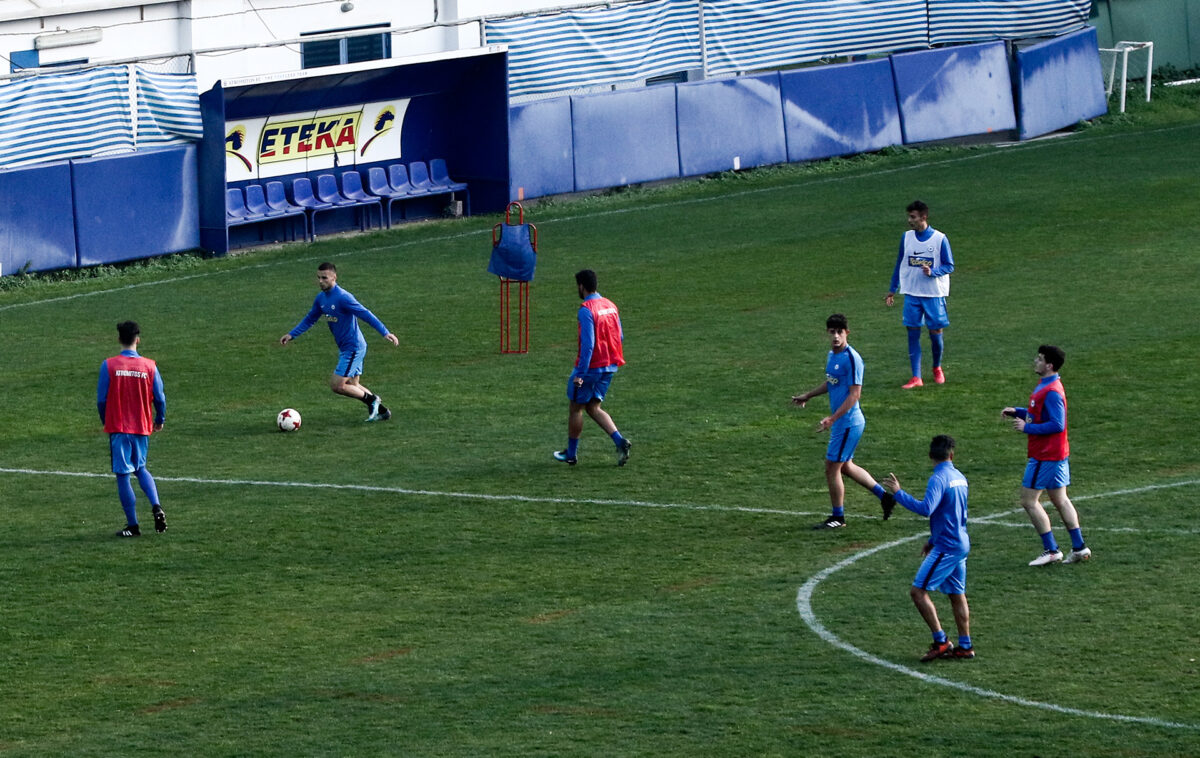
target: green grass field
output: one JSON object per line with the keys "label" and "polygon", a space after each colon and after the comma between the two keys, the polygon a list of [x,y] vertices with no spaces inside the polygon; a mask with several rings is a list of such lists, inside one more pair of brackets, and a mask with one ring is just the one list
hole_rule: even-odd
{"label": "green grass field", "polygon": [[[0,754],[52,756],[583,756],[1200,755],[1200,675],[1196,592],[1197,378],[1200,116],[1195,95],[1165,95],[1146,116],[1115,117],[1068,137],[1009,147],[914,149],[539,205],[530,211],[541,240],[528,355],[497,354],[497,282],[485,272],[493,216],[449,221],[209,260],[183,257],[85,279],[8,282],[0,297],[0,322],[7,360],[0,418],[0,482],[7,522],[0,557]],[[799,410],[787,400],[823,378],[826,315],[844,311],[866,366],[863,406],[869,425],[855,460],[880,477],[893,470],[910,490],[924,491],[929,437],[946,432],[958,438],[957,464],[971,481],[972,549],[968,584],[977,660],[917,664],[930,636],[907,597],[926,523],[904,510],[883,523],[874,497],[849,484],[846,530],[811,532],[829,508],[822,471],[824,397]],[[168,422],[149,450],[171,529],[130,541],[110,536],[123,522],[94,405],[97,366],[116,349],[114,323],[131,317],[143,325],[143,353],[158,360],[168,389]],[[998,419],[1002,406],[1024,403],[1036,381],[1029,363],[1044,341],[1065,348],[1075,499],[1094,558],[1089,564],[1028,569],[1041,545],[1017,503],[1025,440]],[[901,391],[909,372],[900,310],[883,304],[908,201],[922,197],[956,252],[944,385]],[[614,466],[611,444],[590,421],[574,469],[550,459],[565,440],[565,382],[576,348],[574,271],[596,268],[601,291],[623,309],[627,360],[605,405],[635,445],[628,467]],[[371,331],[364,379],[396,412],[391,423],[363,424],[364,407],[327,391],[336,351],[323,325],[284,348],[277,341],[309,308],[317,262],[336,261],[341,280],[402,339],[396,350]],[[290,405],[303,413],[304,429],[290,436],[274,431],[275,412]],[[935,598],[952,637],[948,603]]]}

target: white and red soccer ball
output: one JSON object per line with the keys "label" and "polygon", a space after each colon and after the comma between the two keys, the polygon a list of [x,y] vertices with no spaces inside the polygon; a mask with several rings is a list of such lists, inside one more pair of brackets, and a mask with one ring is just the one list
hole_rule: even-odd
{"label": "white and red soccer ball", "polygon": [[287,432],[293,432],[299,430],[301,426],[302,420],[299,412],[291,408],[285,408],[277,415],[277,425],[280,431]]}

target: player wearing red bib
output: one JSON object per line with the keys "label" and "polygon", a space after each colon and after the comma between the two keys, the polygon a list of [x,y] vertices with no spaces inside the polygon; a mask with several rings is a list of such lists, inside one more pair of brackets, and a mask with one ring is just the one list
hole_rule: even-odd
{"label": "player wearing red bib", "polygon": [[616,447],[617,465],[624,466],[629,457],[632,443],[621,435],[611,417],[601,406],[613,377],[623,363],[623,330],[617,305],[597,293],[597,277],[594,271],[586,269],[576,273],[577,290],[582,303],[577,313],[578,327],[578,352],[574,369],[567,382],[567,395],[569,404],[567,448],[553,454],[555,459],[573,466],[577,463],[577,450],[584,423],[583,416],[585,412],[609,435]]}
{"label": "player wearing red bib", "polygon": [[136,348],[140,342],[140,330],[137,322],[127,321],[116,325],[122,351],[102,362],[97,388],[97,406],[105,431],[109,434],[112,471],[116,475],[119,499],[126,516],[126,526],[116,533],[120,537],[140,537],[140,528],[136,513],[136,496],[130,480],[131,475],[136,476],[140,487],[151,503],[156,531],[163,532],[167,529],[165,514],[161,506],[154,479],[146,467],[149,436],[152,432],[162,430],[164,422],[166,402],[162,379],[155,362],[139,355]]}
{"label": "player wearing red bib", "polygon": [[[1077,512],[1066,493],[1070,483],[1068,426],[1065,392],[1058,373],[1066,356],[1061,349],[1052,345],[1041,345],[1033,364],[1033,371],[1042,378],[1031,395],[1028,407],[1007,407],[1002,410],[1002,417],[1011,418],[1014,429],[1027,435],[1028,462],[1022,484],[1021,503],[1042,540],[1044,551],[1028,564],[1039,566],[1060,562],[1073,563],[1089,560],[1091,552],[1083,540]],[[1065,559],[1054,538],[1049,518],[1038,500],[1044,489],[1068,530],[1073,549]]]}

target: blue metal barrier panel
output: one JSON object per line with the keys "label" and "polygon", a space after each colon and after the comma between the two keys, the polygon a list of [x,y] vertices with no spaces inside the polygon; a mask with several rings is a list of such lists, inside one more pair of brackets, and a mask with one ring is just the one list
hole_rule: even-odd
{"label": "blue metal barrier panel", "polygon": [[71,268],[76,265],[76,248],[72,219],[73,211],[69,163],[64,161],[35,167],[0,171],[0,196],[4,199],[0,206],[0,274],[9,275],[22,270],[37,271]]}
{"label": "blue metal barrier panel", "polygon": [[1070,126],[1082,120],[1093,118],[1107,113],[1107,102],[1095,28],[1090,28],[1017,50],[1015,58],[1018,81],[1019,138],[1023,140]]}
{"label": "blue metal barrier panel", "polygon": [[905,144],[1015,130],[1016,122],[1009,65],[1004,42],[987,43],[891,55]]}
{"label": "blue metal barrier panel", "polygon": [[677,85],[679,155],[682,175],[687,176],[787,162],[787,151],[778,73],[765,74]]}
{"label": "blue metal barrier panel", "polygon": [[573,192],[575,188],[571,117],[571,101],[569,96],[514,106],[510,112],[510,198],[517,200]]}
{"label": "blue metal barrier panel", "polygon": [[194,249],[199,246],[199,237],[196,146],[188,146],[71,161],[73,193],[76,199],[75,220],[79,267],[155,256]]}
{"label": "blue metal barrier panel", "polygon": [[796,162],[873,151],[903,142],[891,63],[886,58],[870,61],[807,68],[781,73],[781,83],[789,162]]}
{"label": "blue metal barrier panel", "polygon": [[573,119],[572,125],[576,189],[581,191],[680,177],[676,113],[676,95],[674,86],[658,86],[644,89],[572,97]]}

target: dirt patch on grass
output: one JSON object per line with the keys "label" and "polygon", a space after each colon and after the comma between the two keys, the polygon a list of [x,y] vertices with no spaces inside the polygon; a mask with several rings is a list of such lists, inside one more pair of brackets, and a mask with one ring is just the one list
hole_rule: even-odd
{"label": "dirt patch on grass", "polygon": [[532,617],[526,620],[529,624],[541,624],[553,622],[574,614],[577,610],[571,609],[554,611]]}
{"label": "dirt patch on grass", "polygon": [[177,682],[170,680],[160,680],[149,678],[128,677],[116,676],[100,676],[93,680],[96,684],[108,686],[139,687],[147,686],[160,687],[165,687],[176,686]]}
{"label": "dirt patch on grass", "polygon": [[703,577],[663,587],[662,590],[668,592],[685,592],[713,585],[717,581],[712,577]]}
{"label": "dirt patch on grass", "polygon": [[410,702],[410,698],[403,696],[389,693],[348,691],[331,691],[321,691],[314,693],[316,696],[340,700],[352,700],[370,702],[393,703],[403,703]]}
{"label": "dirt patch on grass", "polygon": [[202,701],[198,698],[194,697],[183,697],[161,702],[144,708],[138,712],[142,714],[153,714],[187,707],[198,704]]}

